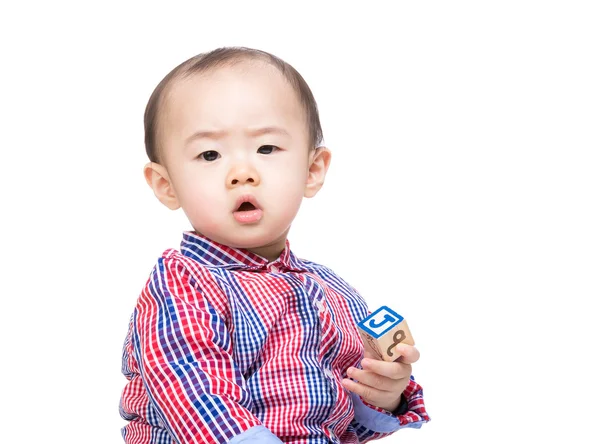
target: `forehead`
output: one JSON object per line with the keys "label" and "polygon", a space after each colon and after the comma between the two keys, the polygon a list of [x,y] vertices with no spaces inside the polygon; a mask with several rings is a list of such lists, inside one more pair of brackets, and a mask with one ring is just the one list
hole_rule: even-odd
{"label": "forehead", "polygon": [[290,83],[276,67],[261,61],[244,61],[231,66],[221,67],[175,80],[166,95],[163,110],[164,114],[163,129],[167,131],[171,129],[183,136],[187,133],[197,131],[199,126],[209,129],[231,130],[254,127],[279,125],[289,127],[299,126],[306,131],[306,122],[305,113],[297,93]]}

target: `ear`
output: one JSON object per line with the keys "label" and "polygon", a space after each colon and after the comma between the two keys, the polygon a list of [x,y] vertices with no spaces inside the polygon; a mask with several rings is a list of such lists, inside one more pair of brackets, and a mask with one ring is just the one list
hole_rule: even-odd
{"label": "ear", "polygon": [[331,161],[331,153],[326,147],[319,147],[311,152],[309,159],[309,167],[304,196],[308,198],[315,196],[324,184],[325,177]]}
{"label": "ear", "polygon": [[157,163],[150,162],[144,166],[144,175],[148,184],[153,190],[155,195],[159,200],[162,203],[170,209],[175,210],[180,207],[175,191],[171,182],[167,171],[165,167]]}

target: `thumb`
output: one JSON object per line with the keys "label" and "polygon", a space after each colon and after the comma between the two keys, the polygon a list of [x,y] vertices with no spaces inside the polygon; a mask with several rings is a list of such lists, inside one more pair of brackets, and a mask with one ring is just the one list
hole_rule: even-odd
{"label": "thumb", "polygon": [[396,349],[400,353],[400,357],[396,360],[405,364],[411,364],[415,363],[419,360],[420,356],[420,352],[416,347],[404,344],[399,344]]}

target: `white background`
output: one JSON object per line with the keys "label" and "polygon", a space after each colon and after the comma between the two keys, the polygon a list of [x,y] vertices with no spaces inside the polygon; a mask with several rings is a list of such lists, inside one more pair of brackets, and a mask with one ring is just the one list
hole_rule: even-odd
{"label": "white background", "polygon": [[120,443],[118,402],[125,380],[120,373],[121,347],[136,297],[159,253],[178,244],[186,219],[161,206],[143,180],[144,153],[142,115],[151,90],[173,66],[198,53],[226,45],[252,46],[274,53],[295,66],[310,84],[319,104],[326,142],[335,156],[324,190],[313,200],[306,201],[289,237],[297,255],[330,265],[363,293],[373,309],[385,303],[406,317],[422,355],[413,372],[423,387],[432,421],[420,430],[404,430],[383,442],[413,443],[598,442],[599,388],[597,309],[591,309],[599,296],[600,236],[600,16],[596,1],[434,1],[339,3],[325,2],[76,2],[3,2],[0,11],[1,252],[1,383],[2,435],[13,442]]}

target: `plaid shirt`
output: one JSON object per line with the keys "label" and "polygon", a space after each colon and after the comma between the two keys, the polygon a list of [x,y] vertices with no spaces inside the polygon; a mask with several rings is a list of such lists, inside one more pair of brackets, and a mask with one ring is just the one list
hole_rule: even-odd
{"label": "plaid shirt", "polygon": [[180,251],[168,249],[159,259],[137,301],[124,345],[122,370],[128,381],[122,393],[120,411],[127,424],[121,431],[126,443],[200,443],[251,442],[358,443],[386,436],[403,427],[418,427],[429,419],[423,405],[421,388],[412,378],[404,393],[407,402],[402,410],[393,414],[365,403],[357,396],[345,390],[341,384],[349,366],[358,366],[363,355],[363,345],[356,324],[369,314],[364,300],[353,288],[326,267],[297,258],[289,249],[289,242],[278,259],[272,262],[247,251],[224,246],[192,232],[185,232]]}

